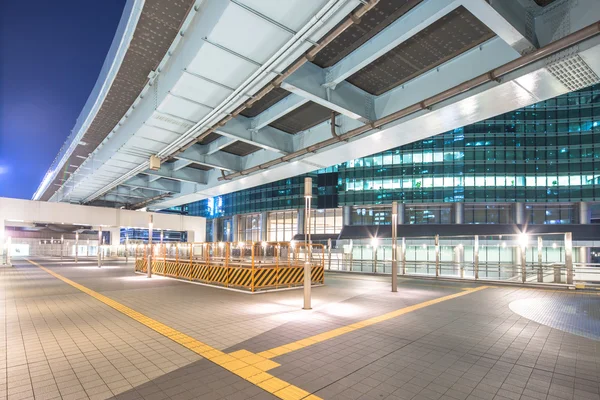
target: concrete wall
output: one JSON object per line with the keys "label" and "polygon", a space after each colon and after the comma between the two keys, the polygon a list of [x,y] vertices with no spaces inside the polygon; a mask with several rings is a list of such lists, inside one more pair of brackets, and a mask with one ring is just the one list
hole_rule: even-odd
{"label": "concrete wall", "polygon": [[206,224],[205,218],[179,215],[144,212],[120,209],[77,205],[65,203],[33,201],[0,197],[0,234],[4,233],[4,225],[10,226],[12,221],[76,224],[89,225],[95,228],[100,226],[105,227],[129,227],[148,228],[149,215],[154,215],[154,228],[183,231],[187,231],[191,241],[201,242],[205,240]]}

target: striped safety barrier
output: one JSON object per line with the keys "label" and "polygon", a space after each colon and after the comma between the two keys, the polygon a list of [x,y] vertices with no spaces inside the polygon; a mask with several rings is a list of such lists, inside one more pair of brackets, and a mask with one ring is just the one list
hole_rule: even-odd
{"label": "striped safety barrier", "polygon": [[[239,288],[253,291],[268,288],[289,287],[302,285],[304,280],[304,266],[262,267],[253,269],[248,267],[196,264],[185,262],[158,260],[153,260],[152,265],[153,273],[182,279]],[[324,284],[324,266],[312,266],[311,271],[311,278],[312,284]],[[147,259],[139,258],[135,262],[135,272],[147,273]]]}

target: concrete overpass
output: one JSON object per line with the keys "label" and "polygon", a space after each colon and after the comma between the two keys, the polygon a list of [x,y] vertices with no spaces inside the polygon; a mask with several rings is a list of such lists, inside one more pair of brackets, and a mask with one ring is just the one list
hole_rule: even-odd
{"label": "concrete overpass", "polygon": [[[600,3],[594,0],[516,0],[511,2],[476,0],[400,0],[388,2],[373,0],[314,0],[310,1],[206,0],[171,2],[133,0],[128,3],[101,76],[75,128],[33,198],[39,200],[124,207],[160,209],[282,179],[415,141],[596,83],[600,74]],[[157,156],[163,161],[159,170],[149,170],[149,156]]]}
{"label": "concrete overpass", "polygon": [[158,230],[165,230],[186,231],[190,242],[196,241],[201,242],[205,240],[206,220],[201,217],[193,217],[161,213],[156,213],[101,207],[94,207],[70,204],[13,199],[0,197],[0,244],[4,243],[1,236],[5,236],[5,227],[30,227],[36,224],[70,225],[84,227],[95,230],[100,229],[111,232],[111,244],[118,244],[120,227],[126,227],[147,229],[150,215],[153,215],[153,227]]}

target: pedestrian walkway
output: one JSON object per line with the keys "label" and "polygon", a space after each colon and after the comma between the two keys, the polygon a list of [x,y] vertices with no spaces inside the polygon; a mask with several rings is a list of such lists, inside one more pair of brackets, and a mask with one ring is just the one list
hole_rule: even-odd
{"label": "pedestrian walkway", "polygon": [[335,274],[327,275],[327,285],[313,289],[313,311],[302,310],[302,291],[296,290],[251,295],[217,289],[155,276],[151,279],[133,272],[133,263],[109,262],[100,269],[91,262],[49,259],[15,260],[15,268],[0,268],[0,400],[9,399],[276,399],[504,399],[600,399],[600,344],[597,332],[600,297],[596,294],[417,280],[401,280],[398,293],[390,293],[388,278]]}

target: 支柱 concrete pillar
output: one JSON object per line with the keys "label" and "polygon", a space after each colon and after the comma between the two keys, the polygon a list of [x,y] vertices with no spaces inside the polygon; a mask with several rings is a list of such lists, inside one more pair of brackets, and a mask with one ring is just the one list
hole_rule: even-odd
{"label": "\u652f\u67f1 concrete pillar", "polygon": [[265,212],[261,212],[261,227],[260,231],[261,233],[260,237],[261,241],[267,241],[268,217],[268,212],[264,211]]}
{"label": "\u652f\u67f1 concrete pillar", "polygon": [[457,224],[464,224],[464,203],[458,202],[454,204],[454,223]]}
{"label": "\u652f\u67f1 concrete pillar", "polygon": [[524,225],[526,222],[525,204],[521,202],[518,202],[513,204],[513,221],[515,224]]}
{"label": "\u652f\u67f1 concrete pillar", "polygon": [[[589,206],[589,203],[585,202],[579,202],[578,206],[579,216],[579,224],[586,225],[591,223],[591,210]],[[591,254],[590,247],[584,246],[579,246],[579,263],[591,263]]]}

